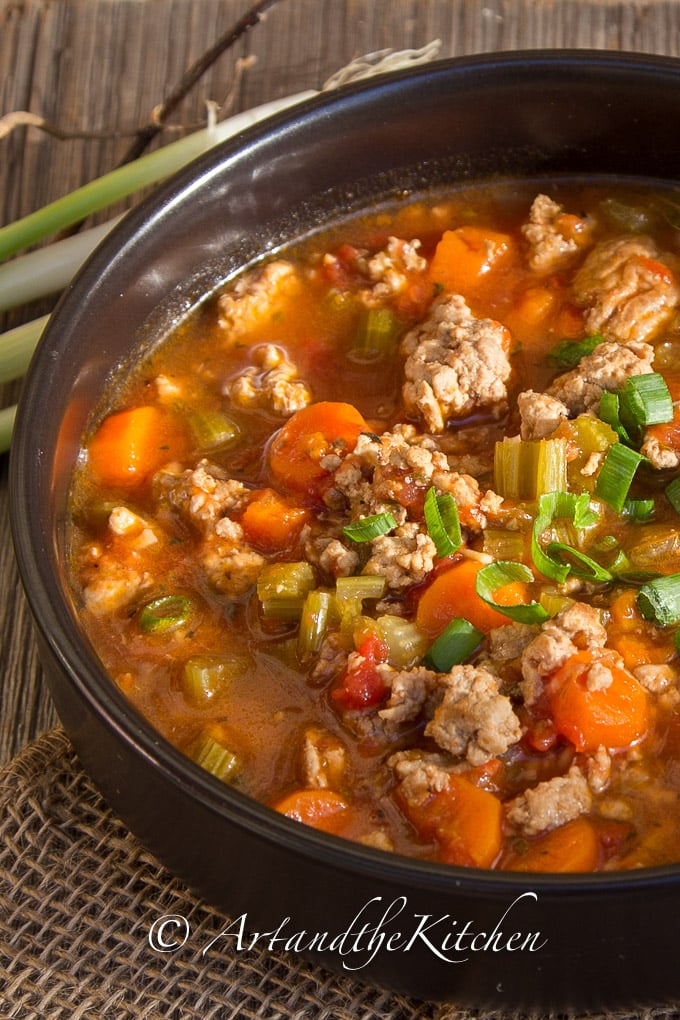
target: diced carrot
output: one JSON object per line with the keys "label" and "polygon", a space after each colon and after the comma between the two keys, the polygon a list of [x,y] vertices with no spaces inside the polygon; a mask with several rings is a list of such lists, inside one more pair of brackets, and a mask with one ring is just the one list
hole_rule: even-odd
{"label": "diced carrot", "polygon": [[633,670],[639,666],[649,664],[661,664],[669,662],[675,655],[674,644],[672,640],[660,641],[651,641],[643,632],[638,633],[626,633],[610,637],[609,645],[620,654],[627,669]]}
{"label": "diced carrot", "polygon": [[500,852],[502,841],[502,809],[500,800],[492,793],[476,785],[461,775],[451,775],[445,789],[432,795],[422,805],[404,804],[404,810],[422,838],[435,840],[438,845],[437,859],[446,863],[469,867],[491,867]]}
{"label": "diced carrot", "polygon": [[600,846],[595,828],[588,818],[581,816],[529,841],[525,851],[510,853],[502,863],[503,870],[527,872],[548,872],[577,873],[590,872],[596,869],[600,859]]}
{"label": "diced carrot", "polygon": [[[485,633],[494,628],[508,623],[509,619],[482,600],[476,592],[476,577],[483,565],[479,561],[464,557],[435,578],[433,582],[423,591],[417,607],[416,620],[418,627],[431,638],[438,636],[453,618],[465,618],[481,631]],[[528,602],[526,585],[521,582],[513,582],[495,591],[494,598],[500,605],[511,605]]]}
{"label": "diced carrot", "polygon": [[[612,750],[624,749],[644,736],[648,725],[648,704],[646,692],[630,673],[619,666],[615,652],[584,650],[572,655],[549,679],[547,688],[551,711],[556,731],[572,742],[579,752],[594,752],[601,744]],[[592,674],[589,682],[590,669],[599,662],[611,672],[611,682],[606,686],[592,683]]]}
{"label": "diced carrot", "polygon": [[345,798],[333,791],[321,788],[307,788],[293,791],[274,805],[275,810],[288,817],[312,827],[326,832],[337,833],[342,829],[349,811],[349,805]]}
{"label": "diced carrot", "polygon": [[132,488],[141,485],[164,464],[171,460],[181,458],[186,450],[186,438],[181,428],[168,412],[154,406],[143,405],[112,414],[103,421],[89,443],[88,450],[89,464],[94,476],[101,484],[115,487]]}
{"label": "diced carrot", "polygon": [[464,226],[456,229],[445,231],[437,245],[430,267],[430,275],[433,285],[442,287],[452,293],[473,294],[489,273],[510,262],[514,256],[514,246],[510,235],[475,226]]}
{"label": "diced carrot", "polygon": [[330,478],[330,471],[320,463],[331,452],[343,454],[353,449],[361,432],[370,431],[364,418],[354,406],[341,402],[319,402],[308,406],[294,413],[276,434],[269,449],[269,469],[274,482],[289,491],[300,494],[313,500],[318,500]]}
{"label": "diced carrot", "polygon": [[271,552],[289,547],[298,537],[303,526],[309,516],[310,510],[300,506],[271,489],[267,488],[254,493],[240,520],[247,540],[261,550]]}
{"label": "diced carrot", "polygon": [[555,289],[549,287],[537,285],[529,288],[522,293],[508,313],[506,321],[513,334],[520,336],[525,339],[527,335],[531,337],[538,331],[544,331],[546,322],[555,310],[559,301],[559,296]]}

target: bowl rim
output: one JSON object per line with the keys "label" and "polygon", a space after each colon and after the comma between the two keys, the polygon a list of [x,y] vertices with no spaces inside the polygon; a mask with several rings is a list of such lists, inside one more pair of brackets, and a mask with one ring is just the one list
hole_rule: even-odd
{"label": "bowl rim", "polygon": [[[56,522],[44,530],[32,509],[41,502],[34,492],[49,484],[44,445],[36,446],[36,415],[46,405],[43,392],[54,374],[55,355],[68,331],[78,301],[105,270],[110,276],[121,259],[177,205],[182,205],[228,163],[257,147],[263,139],[331,115],[336,107],[368,104],[374,96],[443,77],[448,79],[501,70],[573,72],[578,68],[617,74],[672,74],[680,80],[680,60],[668,56],[634,52],[555,48],[490,52],[438,60],[426,65],[392,72],[315,96],[252,127],[195,159],[133,208],[98,246],[61,297],[33,357],[21,394],[9,462],[11,531],[19,572],[37,630],[62,670],[93,712],[129,747],[163,773],[164,778],[224,818],[306,858],[311,857],[348,872],[390,879],[408,886],[454,893],[460,887],[483,894],[525,890],[529,880],[533,889],[568,894],[576,892],[642,890],[680,876],[680,863],[628,871],[580,874],[529,873],[460,867],[381,851],[295,822],[207,773],[167,741],[117,690],[82,634],[67,603],[64,575],[53,564]],[[49,434],[44,415],[38,417],[38,437]],[[56,604],[50,592],[62,593]]]}

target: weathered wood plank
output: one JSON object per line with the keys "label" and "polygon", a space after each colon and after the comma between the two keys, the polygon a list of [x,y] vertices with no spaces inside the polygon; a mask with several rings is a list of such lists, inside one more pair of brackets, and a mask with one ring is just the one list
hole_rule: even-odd
{"label": "weathered wood plank", "polygon": [[[20,130],[0,143],[0,222],[9,222],[113,167],[126,148],[127,140],[115,135],[141,125],[185,70],[248,6],[245,0],[0,0],[0,114],[26,108],[70,131],[105,132],[110,137],[100,140],[59,141],[33,130]],[[243,74],[234,92],[234,110],[321,85],[332,72],[361,54],[385,48],[418,47],[439,37],[442,56],[521,48],[588,47],[679,55],[680,42],[680,5],[674,0],[399,0],[282,0],[256,29],[211,69],[174,118],[175,124],[193,124],[202,118],[207,99],[222,103],[231,92],[235,57],[255,57],[255,63]],[[3,583],[0,604],[0,762],[53,722],[53,711],[43,687],[25,602],[19,588],[10,544],[7,505],[7,457],[0,458],[0,574]],[[4,316],[9,326],[48,309],[49,302]],[[7,403],[17,398],[18,386],[0,388],[0,399]]]}

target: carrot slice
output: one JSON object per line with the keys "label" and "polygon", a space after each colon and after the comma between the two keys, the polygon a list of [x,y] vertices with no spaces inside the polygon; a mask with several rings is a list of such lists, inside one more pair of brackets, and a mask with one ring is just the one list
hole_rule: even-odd
{"label": "carrot slice", "polygon": [[[623,749],[642,738],[647,730],[649,713],[647,696],[644,690],[632,675],[618,665],[616,655],[586,649],[573,655],[552,675],[547,685],[550,707],[556,731],[572,742],[579,752],[594,752],[601,744],[612,750]],[[611,672],[611,682],[606,686],[593,685],[591,668],[599,663]]]}
{"label": "carrot slice", "polygon": [[503,862],[502,869],[506,870],[526,872],[550,872],[573,873],[591,872],[597,868],[600,855],[600,846],[596,831],[592,823],[586,818],[581,816],[531,840],[523,853],[514,852],[508,855]]}
{"label": "carrot slice", "polygon": [[343,455],[353,449],[361,432],[368,431],[368,425],[358,410],[352,405],[341,402],[319,402],[308,406],[294,413],[274,437],[269,450],[269,468],[271,476],[275,483],[286,490],[318,500],[330,478],[330,472],[321,462],[331,452]]}
{"label": "carrot slice", "polygon": [[144,482],[164,464],[173,459],[181,458],[186,448],[186,441],[181,428],[167,412],[154,406],[143,405],[112,414],[103,421],[88,445],[88,459],[92,471],[100,483],[114,487],[133,488]]}
{"label": "carrot slice", "polygon": [[283,549],[291,545],[297,538],[310,513],[308,509],[300,506],[279,494],[275,490],[267,488],[254,493],[240,520],[245,536],[249,542],[264,551],[274,551]]}
{"label": "carrot slice", "polygon": [[430,267],[430,277],[433,283],[452,293],[460,293],[466,296],[476,290],[487,274],[511,260],[514,254],[514,246],[509,235],[476,226],[465,226],[452,230],[445,231],[437,245]]}
{"label": "carrot slice", "polygon": [[339,793],[326,789],[311,789],[307,788],[294,791],[275,804],[275,809],[279,812],[290,818],[317,829],[333,833],[338,833],[346,820],[349,809],[349,804]]}
{"label": "carrot slice", "polygon": [[500,852],[502,840],[502,809],[500,801],[494,794],[475,785],[461,775],[452,775],[445,789],[431,796],[422,805],[404,804],[405,811],[421,836],[426,839],[434,839],[438,844],[437,859],[443,862],[462,866],[491,867]]}
{"label": "carrot slice", "polygon": [[[482,600],[476,592],[476,577],[483,564],[473,559],[463,558],[442,573],[424,590],[417,607],[416,620],[418,627],[431,638],[438,636],[453,618],[464,618],[484,633],[494,628],[509,623],[509,619]],[[495,600],[501,605],[512,605],[528,601],[525,584],[514,582],[497,590],[494,594]]]}

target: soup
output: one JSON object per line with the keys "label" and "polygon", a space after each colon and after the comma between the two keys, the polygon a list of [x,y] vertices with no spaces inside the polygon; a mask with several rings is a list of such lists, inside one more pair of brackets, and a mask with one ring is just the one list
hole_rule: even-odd
{"label": "soup", "polygon": [[680,411],[679,244],[673,195],[660,190],[563,183],[502,185],[413,198],[337,225],[249,269],[211,296],[107,393],[84,444],[72,491],[70,576],[81,620],[112,680],[165,738],[219,778],[297,821],[383,850],[462,866],[528,871],[587,871],[636,868],[680,859],[680,699],[676,628],[680,618]]}

